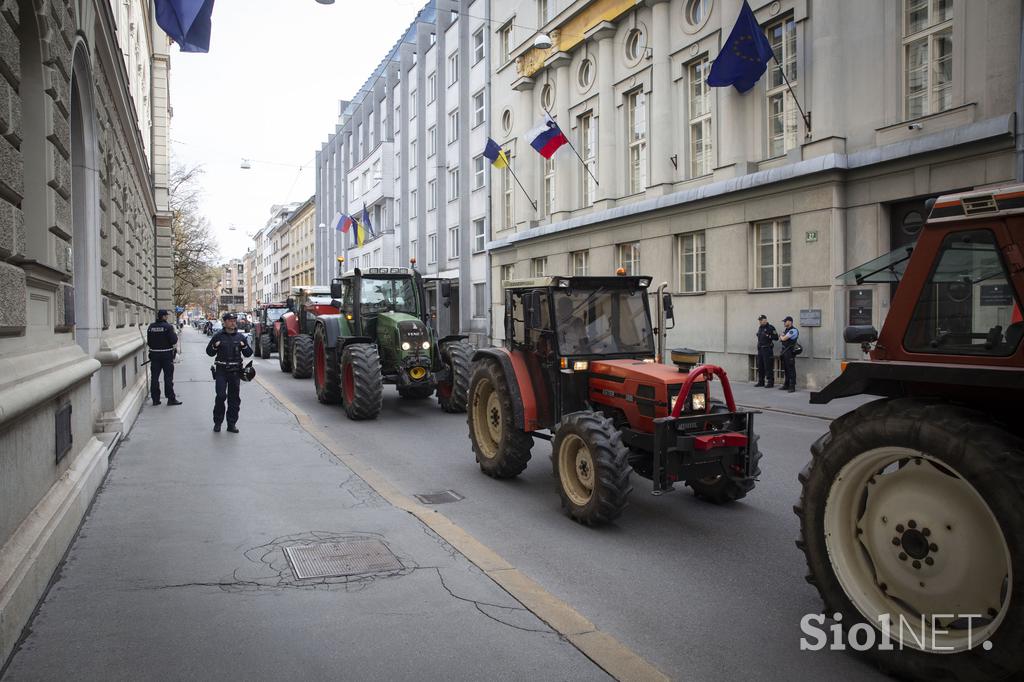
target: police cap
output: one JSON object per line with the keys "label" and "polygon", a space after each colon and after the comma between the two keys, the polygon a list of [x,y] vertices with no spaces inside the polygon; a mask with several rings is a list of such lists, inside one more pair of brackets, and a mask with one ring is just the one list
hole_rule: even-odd
{"label": "police cap", "polygon": [[229,320],[237,320],[237,316],[234,312],[228,312],[223,315],[222,320],[226,321]]}

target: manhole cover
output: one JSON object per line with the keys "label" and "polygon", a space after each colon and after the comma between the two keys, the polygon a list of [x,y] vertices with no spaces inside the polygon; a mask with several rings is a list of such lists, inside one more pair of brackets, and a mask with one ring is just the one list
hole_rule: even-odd
{"label": "manhole cover", "polygon": [[446,490],[441,492],[418,494],[413,495],[422,503],[430,505],[456,502],[464,499],[463,496],[452,490]]}
{"label": "manhole cover", "polygon": [[359,540],[345,542],[302,545],[285,547],[284,552],[297,579],[326,578],[403,570],[403,566],[396,556],[379,540]]}

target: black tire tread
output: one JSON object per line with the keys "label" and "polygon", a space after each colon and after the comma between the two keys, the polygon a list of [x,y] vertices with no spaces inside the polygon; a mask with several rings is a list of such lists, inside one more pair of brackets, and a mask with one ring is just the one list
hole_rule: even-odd
{"label": "black tire tread", "polygon": [[314,346],[312,337],[306,333],[295,336],[291,343],[292,351],[292,377],[298,379],[305,379],[312,376],[313,366],[313,351]]}
{"label": "black tire tread", "polygon": [[292,369],[291,364],[291,351],[289,341],[282,324],[282,329],[279,335],[278,344],[279,365],[281,372],[290,373]]}
{"label": "black tire tread", "polygon": [[[627,506],[632,487],[630,477],[632,470],[628,462],[629,450],[622,442],[621,433],[615,426],[612,420],[596,412],[582,411],[566,415],[556,433],[552,445],[552,469],[562,507],[573,520],[587,526],[607,524],[618,518]],[[582,509],[571,502],[562,487],[559,473],[558,454],[562,441],[569,432],[579,435],[587,442],[597,473],[597,485],[590,502]]]}
{"label": "black tire tread", "polygon": [[315,375],[314,382],[316,391],[319,402],[326,404],[340,404],[342,400],[341,375],[340,363],[336,348],[327,348],[322,328],[319,325],[314,334],[314,353],[317,346],[316,340],[320,341],[319,347],[324,354],[325,372],[323,385],[316,385]]}
{"label": "black tire tread", "polygon": [[459,413],[466,412],[469,398],[469,388],[472,372],[472,357],[474,350],[473,346],[466,341],[460,340],[446,344],[442,350],[442,356],[450,367],[451,379],[451,391],[447,398],[438,397],[439,406],[445,413]]}
{"label": "black tire tread", "polygon": [[532,456],[533,436],[515,427],[511,395],[505,380],[504,373],[497,361],[492,359],[485,359],[474,364],[468,395],[472,396],[475,385],[486,378],[492,382],[498,394],[504,422],[512,427],[503,431],[498,454],[493,458],[489,458],[484,455],[476,441],[475,436],[472,411],[467,409],[467,419],[469,427],[469,436],[476,459],[483,473],[493,478],[500,479],[514,478],[525,470]]}
{"label": "black tire tread", "polygon": [[273,342],[270,333],[264,333],[260,335],[258,342],[259,346],[259,356],[263,359],[269,359],[271,355]]}
{"label": "black tire tread", "polygon": [[379,415],[382,407],[383,393],[382,371],[379,354],[375,345],[364,343],[355,343],[345,346],[342,355],[342,369],[349,364],[353,366],[354,396],[351,403],[345,402],[342,390],[342,400],[347,416],[353,420],[365,420],[376,419]]}

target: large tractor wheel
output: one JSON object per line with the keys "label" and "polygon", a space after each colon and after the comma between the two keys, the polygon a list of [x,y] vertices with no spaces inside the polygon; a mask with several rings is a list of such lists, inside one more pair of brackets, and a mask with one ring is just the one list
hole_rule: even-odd
{"label": "large tractor wheel", "polygon": [[292,362],[289,340],[287,335],[282,328],[278,338],[278,345],[279,365],[281,372],[290,373],[292,369],[291,360]]}
{"label": "large tractor wheel", "polygon": [[342,403],[348,417],[354,420],[376,419],[382,409],[383,387],[382,373],[379,355],[376,346],[364,343],[354,343],[345,347],[342,353],[341,365]]}
{"label": "large tractor wheel", "polygon": [[434,387],[428,383],[424,385],[416,385],[397,388],[399,394],[403,399],[414,400],[420,400],[428,398],[434,393]]}
{"label": "large tractor wheel", "polygon": [[308,378],[312,375],[314,359],[314,345],[312,337],[307,334],[300,334],[293,338],[291,342],[292,356],[291,367],[292,365],[292,376],[297,379],[303,379]]}
{"label": "large tractor wheel", "polygon": [[467,410],[469,387],[472,376],[472,362],[473,346],[465,341],[461,340],[446,344],[441,349],[442,358],[449,367],[450,371],[450,381],[439,382],[437,393],[439,405],[443,411],[450,413],[461,413]]}
{"label": "large tractor wheel", "polygon": [[337,404],[342,402],[341,373],[340,363],[335,348],[327,348],[324,330],[322,326],[317,326],[313,335],[314,356],[313,379],[318,400],[325,404]]}
{"label": "large tractor wheel", "polygon": [[891,631],[892,647],[868,647],[865,653],[885,671],[900,677],[943,680],[1020,679],[1024,669],[1024,532],[1024,440],[1007,432],[984,414],[935,401],[897,399],[874,401],[831,423],[830,431],[811,446],[812,460],[799,476],[803,491],[795,511],[800,518],[801,538],[796,544],[804,552],[810,572],[806,580],[818,589],[828,614],[840,614],[844,631],[874,627],[881,642],[881,622]]}
{"label": "large tractor wheel", "polygon": [[468,392],[469,398],[468,420],[470,440],[479,466],[486,475],[496,478],[514,478],[525,469],[531,457],[533,437],[515,426],[512,401],[503,371],[496,360],[486,359],[475,364]]}
{"label": "large tractor wheel", "polygon": [[566,415],[555,436],[552,446],[553,472],[563,507],[571,518],[586,525],[596,525],[610,522],[619,516],[628,504],[628,497],[632,490],[630,479],[631,468],[628,463],[628,450],[621,440],[621,434],[610,419],[594,412],[584,411]]}
{"label": "large tractor wheel", "polygon": [[263,359],[269,359],[272,352],[273,341],[271,335],[268,333],[264,333],[259,336],[257,344],[258,346],[258,355]]}

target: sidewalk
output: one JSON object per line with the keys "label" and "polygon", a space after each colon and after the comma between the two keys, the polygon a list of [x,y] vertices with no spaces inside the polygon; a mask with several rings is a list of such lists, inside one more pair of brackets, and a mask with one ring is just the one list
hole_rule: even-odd
{"label": "sidewalk", "polygon": [[[4,680],[271,679],[607,679],[607,675],[415,517],[391,505],[301,428],[293,415],[256,382],[242,384],[241,434],[212,433],[213,386],[203,348],[208,338],[188,328],[183,334],[184,360],[176,366],[176,388],[182,407],[147,406],[113,458],[109,475],[25,637],[4,675]],[[284,551],[288,547],[347,542],[375,572],[346,577],[298,579]]]}
{"label": "sidewalk", "polygon": [[[792,393],[779,389],[778,384],[772,388],[757,388],[753,383],[741,382],[732,382],[731,386],[737,406],[783,412],[830,420],[835,419],[870,401],[878,399],[874,396],[856,396],[835,400],[827,404],[811,404],[809,400],[811,391],[806,389],[799,389]],[[712,394],[721,399],[721,387],[713,385]]]}

